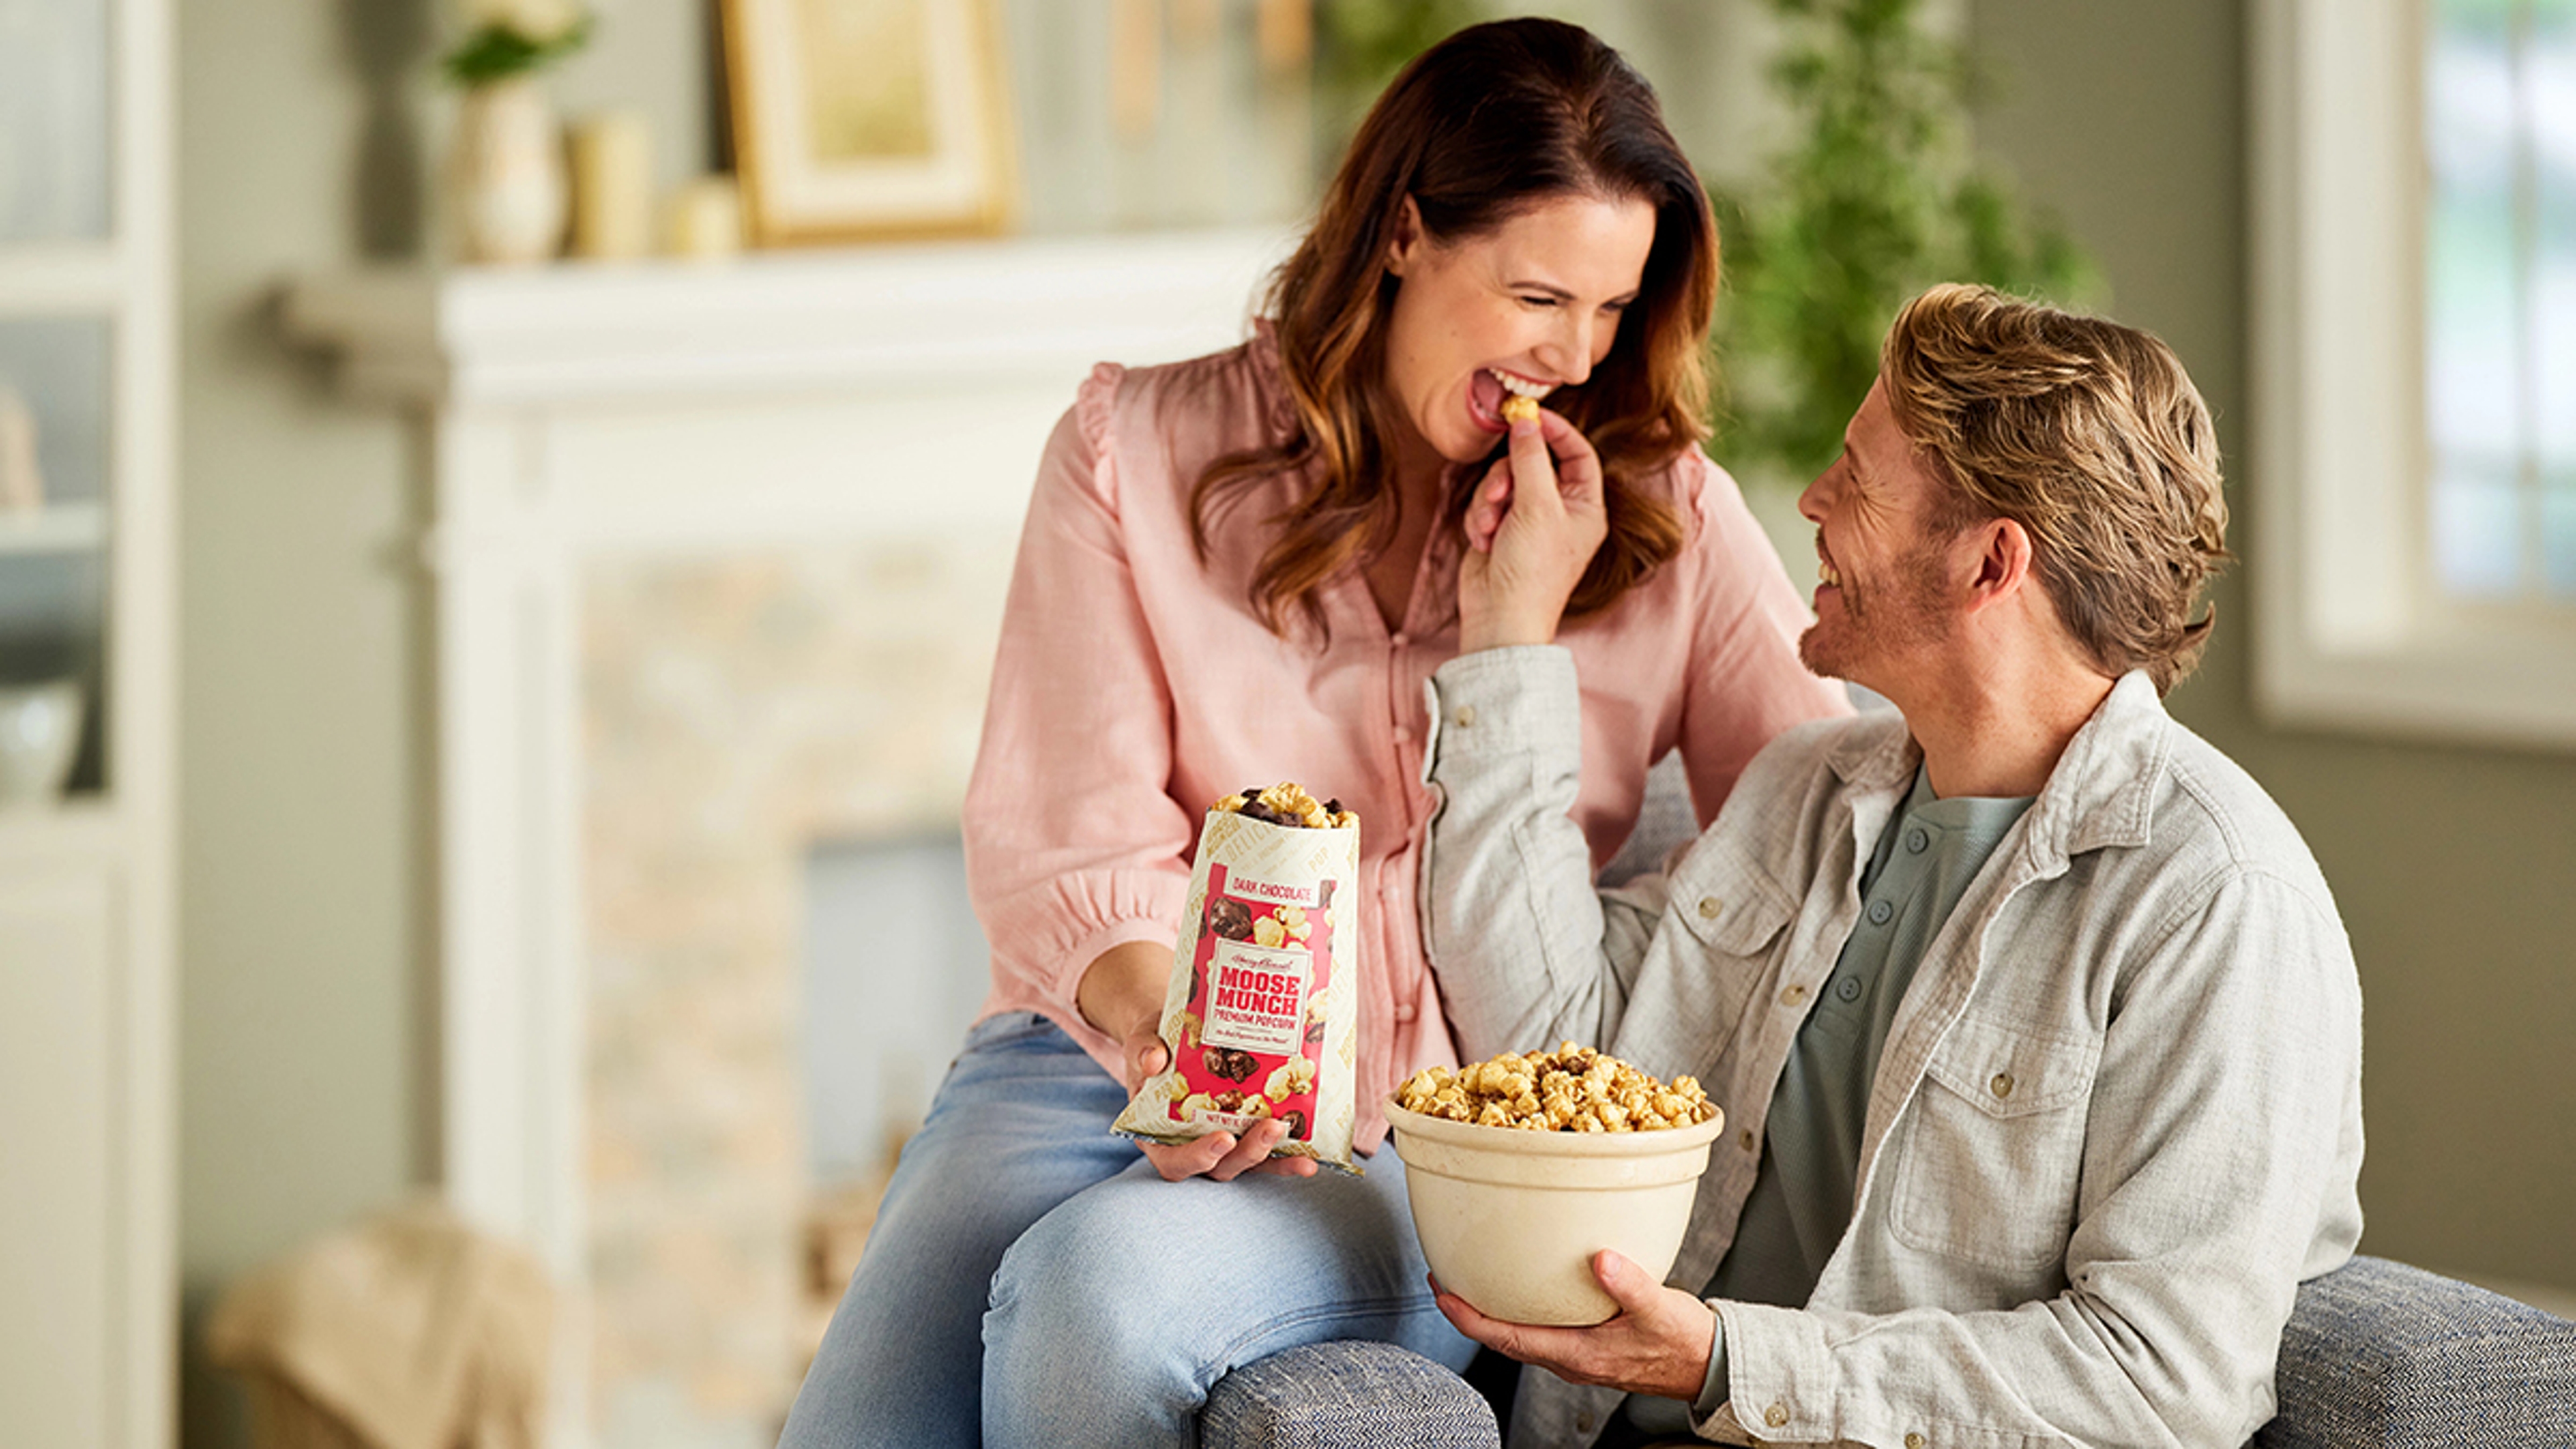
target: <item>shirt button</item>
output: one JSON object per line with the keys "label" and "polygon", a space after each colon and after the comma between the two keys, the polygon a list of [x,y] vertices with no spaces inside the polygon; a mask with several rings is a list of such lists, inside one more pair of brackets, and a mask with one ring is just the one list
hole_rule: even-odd
{"label": "shirt button", "polygon": [[1744,1152],[1751,1153],[1756,1149],[1756,1138],[1754,1132],[1748,1128],[1741,1131],[1739,1135],[1739,1144]]}
{"label": "shirt button", "polygon": [[1790,1416],[1785,1404],[1775,1403],[1764,1410],[1764,1421],[1767,1426],[1776,1429],[1786,1425]]}
{"label": "shirt button", "polygon": [[1399,725],[1394,729],[1393,738],[1398,745],[1411,745],[1415,736],[1408,726]]}
{"label": "shirt button", "polygon": [[1576,1426],[1579,1432],[1586,1434],[1591,1433],[1594,1427],[1594,1419],[1589,1413],[1579,1415],[1576,1421]]}
{"label": "shirt button", "polygon": [[1715,920],[1723,910],[1722,902],[1714,897],[1703,897],[1698,900],[1696,907],[1698,914],[1704,919]]}
{"label": "shirt button", "polygon": [[1398,648],[1406,647],[1410,642],[1408,634],[1399,631],[1392,634],[1389,641],[1392,646]]}
{"label": "shirt button", "polygon": [[1408,1023],[1414,1021],[1417,1015],[1417,1010],[1412,1004],[1400,1004],[1394,1008],[1395,1019],[1401,1023]]}
{"label": "shirt button", "polygon": [[1451,717],[1453,724],[1460,728],[1472,727],[1477,714],[1472,706],[1462,705],[1455,710]]}
{"label": "shirt button", "polygon": [[1847,976],[1840,979],[1835,985],[1835,993],[1840,1000],[1846,1003],[1854,1002],[1862,992],[1861,984],[1856,977]]}
{"label": "shirt button", "polygon": [[1990,1089],[1995,1097],[2001,1099],[2010,1097],[2015,1085],[2014,1079],[2010,1073],[1998,1073],[1991,1080]]}
{"label": "shirt button", "polygon": [[1870,902],[1867,912],[1868,918],[1872,924],[1885,925],[1893,915],[1893,907],[1888,901],[1881,899]]}
{"label": "shirt button", "polygon": [[1804,985],[1792,984],[1781,993],[1780,1000],[1783,1005],[1793,1007],[1803,1004],[1807,998],[1808,990]]}
{"label": "shirt button", "polygon": [[1928,848],[1929,840],[1927,831],[1920,827],[1914,827],[1908,833],[1904,842],[1909,852],[1919,854]]}
{"label": "shirt button", "polygon": [[1924,1436],[1918,1432],[1908,1432],[1904,1437],[1904,1443],[1905,1449],[1924,1449],[1925,1441]]}

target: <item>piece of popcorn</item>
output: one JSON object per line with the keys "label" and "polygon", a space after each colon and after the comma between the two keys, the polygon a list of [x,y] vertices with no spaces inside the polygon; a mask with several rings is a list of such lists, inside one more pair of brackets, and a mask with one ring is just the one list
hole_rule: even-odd
{"label": "piece of popcorn", "polygon": [[1265,1093],[1275,1099],[1285,1099],[1311,1090],[1314,1084],[1314,1065],[1307,1057],[1292,1057],[1273,1071],[1265,1081]]}

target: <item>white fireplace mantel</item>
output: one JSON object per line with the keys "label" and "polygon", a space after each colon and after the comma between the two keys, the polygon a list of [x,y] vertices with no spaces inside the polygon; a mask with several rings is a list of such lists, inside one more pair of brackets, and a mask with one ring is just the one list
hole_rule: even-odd
{"label": "white fireplace mantel", "polygon": [[1270,231],[1140,234],[766,254],[722,261],[363,272],[304,281],[287,291],[284,319],[290,334],[344,353],[343,383],[354,394],[381,400],[454,406],[550,405],[593,399],[687,398],[854,387],[925,378],[976,380],[1000,372],[1078,369],[1095,360],[1147,361],[1187,356],[1240,335],[1267,269],[1284,257],[1289,239]]}
{"label": "white fireplace mantel", "polygon": [[[1039,449],[1092,362],[1174,360],[1239,342],[1262,282],[1288,246],[1277,232],[1006,241],[751,257],[730,262],[366,273],[308,279],[287,292],[283,320],[297,340],[336,353],[351,398],[400,408],[421,427],[433,507],[425,538],[436,620],[441,1159],[448,1198],[472,1219],[536,1248],[577,1306],[585,1271],[579,568],[600,555],[695,555],[1016,530]],[[559,1364],[555,1443],[587,1443],[578,1333]]]}

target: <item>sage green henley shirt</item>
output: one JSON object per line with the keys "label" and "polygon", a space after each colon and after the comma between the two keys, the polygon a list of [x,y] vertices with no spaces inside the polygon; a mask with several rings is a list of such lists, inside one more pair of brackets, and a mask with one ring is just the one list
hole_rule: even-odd
{"label": "sage green henley shirt", "polygon": [[[1965,891],[2032,798],[1937,797],[1919,766],[1913,790],[1880,839],[1860,881],[1862,914],[1790,1049],[1772,1104],[1758,1173],[1729,1250],[1702,1296],[1788,1307],[1804,1306],[1851,1220],[1871,1084],[1893,1019],[1925,951]],[[1692,1412],[1703,1418],[1726,1399],[1725,1341],[1719,1328],[1697,1406],[1646,1395],[1630,1395],[1622,1414],[1636,1430],[1690,1437]]]}

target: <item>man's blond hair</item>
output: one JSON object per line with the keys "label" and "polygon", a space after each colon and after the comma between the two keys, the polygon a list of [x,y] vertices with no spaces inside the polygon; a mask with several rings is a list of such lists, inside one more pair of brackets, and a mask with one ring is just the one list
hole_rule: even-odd
{"label": "man's blond hair", "polygon": [[1885,395],[1899,429],[1930,458],[1952,491],[1945,531],[1997,517],[2018,521],[2034,540],[2034,571],[2073,639],[2110,675],[2145,668],[2161,694],[2192,670],[2214,624],[2214,613],[2192,618],[2201,585],[2229,556],[2223,543],[2227,517],[2215,433],[2208,409],[2171,349],[2143,331],[2009,297],[1984,287],[1944,285],[1928,291],[1903,308],[1883,345],[1881,371]]}

